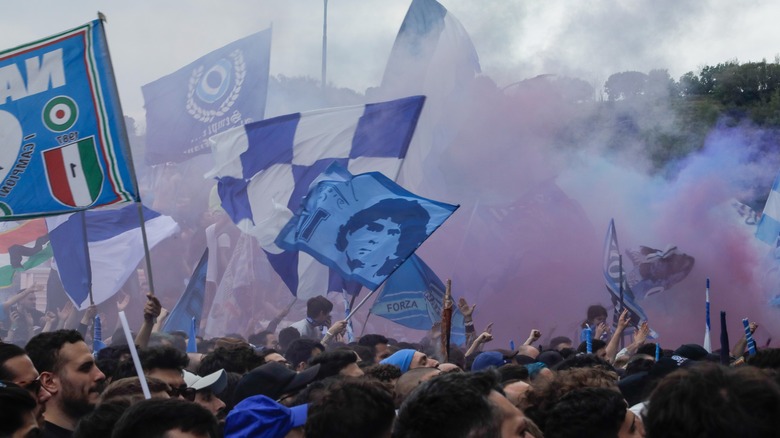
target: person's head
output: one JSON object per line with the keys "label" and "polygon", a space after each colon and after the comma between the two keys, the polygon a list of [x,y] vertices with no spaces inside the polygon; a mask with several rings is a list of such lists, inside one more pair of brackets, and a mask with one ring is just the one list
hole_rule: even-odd
{"label": "person's head", "polygon": [[608,313],[605,307],[601,305],[590,305],[587,310],[587,317],[586,322],[593,328],[606,321]]}
{"label": "person's head", "polygon": [[481,371],[491,367],[495,368],[499,368],[504,365],[512,363],[513,357],[508,357],[504,355],[499,351],[485,351],[478,354],[471,365],[471,371],[474,372]]}
{"label": "person's head", "polygon": [[28,312],[33,311],[31,310],[36,310],[37,297],[35,292],[29,292],[25,289],[21,289],[18,294],[22,295],[25,294],[21,300],[17,304],[20,308]]}
{"label": "person's head", "polygon": [[410,370],[399,377],[395,385],[395,404],[397,408],[400,407],[403,402],[413,390],[423,383],[441,374],[441,371],[436,368],[415,368],[417,369]]}
{"label": "person's head", "polygon": [[276,336],[273,332],[269,331],[263,331],[249,336],[248,341],[256,347],[261,347],[264,349],[275,349],[279,348],[279,342]]}
{"label": "person's head", "polygon": [[383,385],[376,381],[364,380],[346,380],[332,385],[327,389],[322,397],[309,406],[308,417],[305,427],[305,437],[312,438],[350,437],[381,438],[388,437],[395,417],[395,409],[392,396]]}
{"label": "person's head", "polygon": [[358,377],[365,374],[358,365],[358,356],[354,351],[345,349],[326,352],[312,358],[309,362],[310,366],[320,364],[319,379],[336,375],[351,377]]}
{"label": "person's head", "polygon": [[526,395],[531,388],[529,384],[521,380],[516,380],[503,383],[503,388],[506,398],[515,406],[522,410],[523,410],[527,407],[526,400]]}
{"label": "person's head", "polygon": [[[99,438],[110,437],[113,429],[116,422],[131,405],[132,403],[129,399],[123,398],[118,398],[106,403],[100,403],[93,411],[81,418],[73,434],[73,438]],[[144,399],[141,398],[135,401],[140,401]]]}
{"label": "person's head", "polygon": [[195,395],[193,401],[207,409],[219,419],[224,418],[226,405],[219,395],[226,389],[228,381],[226,371],[223,369],[202,377],[184,370],[184,378],[188,388],[195,391]]}
{"label": "person's head", "polygon": [[333,304],[328,299],[322,296],[311,297],[307,302],[307,317],[312,319],[315,323],[322,324],[327,323],[330,318],[330,314],[333,308]]}
{"label": "person's head", "polygon": [[227,372],[234,372],[243,374],[255,368],[263,363],[263,359],[261,355],[256,354],[253,348],[243,345],[239,345],[228,348],[224,347],[219,347],[202,357],[197,369],[197,374],[203,376],[210,374],[223,369]]}
{"label": "person's head", "polygon": [[627,405],[621,394],[613,389],[601,388],[580,388],[572,391],[564,395],[552,408],[547,418],[544,429],[545,438],[578,438],[584,436],[598,438],[635,438],[644,437],[644,429],[640,418],[627,409]]}
{"label": "person's head", "polygon": [[455,373],[445,374],[427,381],[410,394],[399,410],[392,436],[410,438],[437,436],[460,438],[483,436],[498,437],[527,437],[525,418],[518,408],[514,407],[499,391],[497,374],[493,371],[479,373]]}
{"label": "person's head", "polygon": [[113,438],[135,438],[139,437],[152,438],[215,438],[219,436],[217,420],[209,411],[197,404],[182,399],[151,399],[138,402],[127,409],[116,423],[111,436]]}
{"label": "person's head", "polygon": [[[129,377],[116,380],[110,383],[100,395],[99,404],[103,404],[120,400],[126,400],[131,403],[139,401],[145,398],[140,380],[137,376],[133,377]],[[146,377],[147,386],[153,398],[169,398],[172,391],[171,387],[161,380],[153,377]]]}
{"label": "person's head", "polygon": [[301,338],[292,342],[285,354],[285,356],[290,364],[294,369],[299,371],[305,368],[311,358],[315,357],[325,351],[325,347],[317,341],[311,339]]}
{"label": "person's head", "polygon": [[409,349],[404,349],[396,352],[379,363],[384,364],[396,365],[403,373],[411,369],[428,367],[435,368],[438,366],[438,361],[417,350]]}
{"label": "person's head", "polygon": [[183,371],[187,366],[189,362],[188,356],[184,353],[172,347],[159,346],[143,350],[139,354],[141,363],[146,376],[157,378],[168,384],[173,390],[182,390],[186,388],[186,384],[183,377]]}
{"label": "person's head", "polygon": [[363,336],[359,339],[358,344],[364,346],[371,348],[374,356],[372,363],[378,363],[390,355],[388,348],[389,341],[386,337],[379,334],[368,334]]}
{"label": "person's head", "polygon": [[36,419],[35,414],[37,404],[35,399],[30,395],[29,391],[9,382],[0,381],[0,436],[14,438],[19,438],[37,436],[34,431],[39,430],[39,425]]}
{"label": "person's head", "polygon": [[276,362],[281,363],[287,366],[291,366],[289,362],[282,354],[277,351],[273,349],[266,349],[259,353],[258,352],[258,357],[263,360],[260,365],[270,362]]}
{"label": "person's head", "polygon": [[39,372],[38,372],[24,349],[14,344],[0,343],[0,380],[11,382],[27,390],[37,403],[35,414],[38,423],[42,424],[45,407],[46,402],[51,398],[51,394],[41,385]]}
{"label": "person's head", "polygon": [[375,379],[381,382],[388,383],[394,385],[398,379],[402,376],[402,374],[399,368],[393,365],[385,364],[376,364],[364,368],[364,372],[367,377]]}
{"label": "person's head", "polygon": [[294,340],[301,338],[300,332],[294,327],[286,327],[280,331],[278,337],[279,347],[279,351],[284,352],[286,351]]}
{"label": "person's head", "polygon": [[426,227],[430,219],[429,212],[416,201],[397,198],[384,199],[354,214],[339,230],[336,240],[336,248],[347,256],[349,266],[352,270],[365,269],[372,275],[389,275],[399,262],[401,257],[414,251],[427,237]]}
{"label": "person's head", "polygon": [[776,436],[780,427],[780,387],[764,373],[754,367],[727,368],[709,363],[703,363],[676,370],[660,381],[651,395],[645,421],[648,437],[667,437],[672,438],[698,436],[741,437],[761,437]]}
{"label": "person's head", "polygon": [[[602,359],[606,359],[606,342],[599,339],[593,339],[591,342],[591,349],[593,354]],[[583,340],[580,344],[577,349],[578,353],[587,353],[587,342]]]}
{"label": "person's head", "polygon": [[92,410],[97,402],[106,377],[97,366],[89,348],[78,331],[72,330],[57,330],[36,335],[27,344],[25,348],[36,369],[40,372],[40,384],[51,394],[51,398],[47,403],[46,409],[63,415],[71,423]]}
{"label": "person's head", "polygon": [[568,337],[564,336],[559,336],[551,339],[548,346],[548,350],[554,350],[559,351],[564,348],[572,348],[572,339]]}
{"label": "person's head", "polygon": [[517,348],[517,354],[529,357],[535,359],[539,356],[540,352],[537,348],[531,345],[522,345]]}

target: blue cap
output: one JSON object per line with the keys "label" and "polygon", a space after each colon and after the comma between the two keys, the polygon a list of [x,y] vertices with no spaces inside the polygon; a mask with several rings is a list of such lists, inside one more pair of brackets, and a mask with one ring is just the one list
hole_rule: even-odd
{"label": "blue cap", "polygon": [[413,349],[404,349],[398,351],[390,356],[381,361],[380,364],[388,364],[393,365],[397,367],[404,373],[408,371],[414,354],[417,351]]}
{"label": "blue cap", "polygon": [[303,426],[306,421],[308,408],[307,404],[297,406],[290,408],[283,406],[265,395],[256,395],[243,400],[232,409],[226,419],[225,428],[225,438],[283,438],[294,428]]}
{"label": "blue cap", "polygon": [[505,364],[510,363],[512,359],[505,359],[502,353],[497,351],[481,352],[475,359],[471,367],[471,371],[474,372],[480,371],[492,367],[500,367]]}

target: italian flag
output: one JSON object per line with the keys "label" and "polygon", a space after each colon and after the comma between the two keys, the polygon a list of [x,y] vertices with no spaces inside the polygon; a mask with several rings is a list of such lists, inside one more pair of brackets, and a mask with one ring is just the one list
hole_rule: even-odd
{"label": "italian flag", "polygon": [[99,163],[93,136],[70,144],[43,152],[49,186],[54,197],[65,205],[76,207],[85,207],[91,205],[99,196],[103,181],[103,174]]}

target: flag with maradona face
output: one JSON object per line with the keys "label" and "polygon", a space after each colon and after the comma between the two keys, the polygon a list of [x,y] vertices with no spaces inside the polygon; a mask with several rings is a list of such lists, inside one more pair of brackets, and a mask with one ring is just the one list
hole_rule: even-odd
{"label": "flag with maradona face", "polygon": [[271,29],[267,29],[233,42],[204,56],[182,68],[142,87],[146,111],[147,134],[146,163],[151,164],[186,161],[194,156],[210,152],[209,138],[218,133],[255,121],[262,120],[264,116],[270,59]]}
{"label": "flag with maradona face", "polygon": [[0,52],[0,175],[0,216],[4,219],[29,217],[65,213],[94,207],[140,199],[134,187],[123,118],[117,94],[102,21],[96,20],[84,25],[38,41]]}

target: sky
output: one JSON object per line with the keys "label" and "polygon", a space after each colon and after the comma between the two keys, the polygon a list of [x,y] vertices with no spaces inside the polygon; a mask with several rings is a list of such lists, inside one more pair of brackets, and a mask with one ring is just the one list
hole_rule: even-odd
{"label": "sky", "polygon": [[[630,70],[667,69],[674,79],[701,67],[735,59],[742,62],[774,59],[780,52],[780,34],[773,19],[780,15],[780,4],[767,0],[744,3],[720,0],[639,2],[624,0],[584,2],[561,0],[543,1],[499,0],[442,0],[442,4],[464,24],[476,47],[483,71],[502,86],[544,73],[579,77],[600,88],[610,74]],[[4,0],[0,22],[0,48],[10,48],[93,20],[98,10],[106,14],[108,39],[125,113],[141,120],[144,113],[141,86],[183,67],[204,54],[237,39],[273,25],[271,74],[321,78],[323,0],[303,0],[158,1],[142,0],[131,2],[83,0],[77,2]],[[328,81],[339,87],[347,87],[360,92],[379,84],[393,41],[410,2],[406,0],[329,0],[328,5]]]}
{"label": "sky", "polygon": [[[452,144],[425,172],[431,181],[409,189],[445,202],[463,204],[460,210],[419,251],[440,276],[452,277],[460,288],[455,294],[478,304],[480,322],[496,319],[496,339],[522,341],[530,328],[541,328],[545,339],[552,335],[572,335],[588,304],[608,304],[600,272],[602,236],[610,219],[614,217],[622,251],[642,244],[661,250],[671,244],[696,257],[696,265],[688,278],[669,291],[647,299],[645,306],[658,331],[674,341],[700,342],[700,315],[704,279],[713,277],[713,309],[730,309],[733,332],[739,333],[739,317],[751,316],[766,322],[762,340],[780,330],[780,321],[768,306],[756,270],[763,253],[753,242],[750,230],[741,228],[721,207],[739,194],[746,175],[771,178],[777,170],[759,166],[749,159],[764,133],[749,126],[720,127],[711,133],[703,150],[679,163],[673,179],[646,172],[648,159],[638,149],[617,158],[607,156],[602,141],[616,134],[608,131],[582,140],[582,148],[573,154],[553,150],[550,144],[570,108],[546,99],[495,93],[508,85],[544,74],[581,78],[599,91],[611,73],[665,69],[677,80],[684,73],[726,61],[774,61],[780,50],[780,32],[773,21],[780,13],[780,3],[763,0],[744,4],[719,0],[695,1],[598,1],[440,0],[469,33],[479,56],[483,79],[474,83],[469,107],[460,111],[438,107],[447,116],[439,121],[453,133]],[[83,24],[102,12],[107,18],[106,30],[124,113],[140,121],[145,118],[141,86],[173,72],[223,45],[273,25],[270,74],[321,78],[322,0],[256,1],[139,1],[131,2],[5,1],[0,23],[0,48],[10,48]],[[396,35],[410,2],[406,0],[329,0],[328,5],[328,83],[360,92],[379,85]],[[468,233],[475,228],[487,234],[501,215],[509,219],[500,226],[506,238],[473,240]],[[638,114],[637,121],[659,122],[673,116],[663,111],[657,114]],[[436,120],[436,99],[426,102],[426,123]],[[562,315],[568,325],[555,326],[544,315]],[[426,134],[418,125],[416,140]]]}

